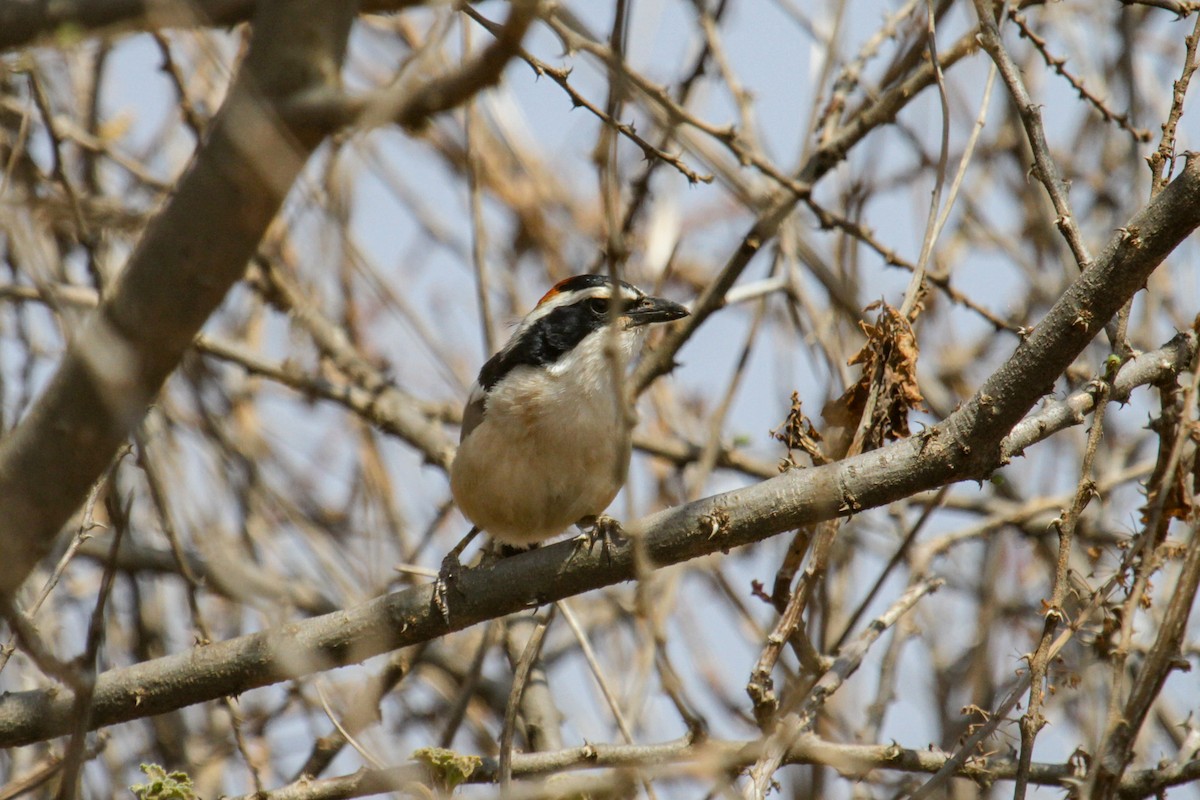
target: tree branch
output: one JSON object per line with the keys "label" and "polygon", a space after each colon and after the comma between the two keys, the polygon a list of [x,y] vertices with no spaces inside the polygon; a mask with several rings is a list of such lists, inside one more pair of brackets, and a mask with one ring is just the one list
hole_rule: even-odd
{"label": "tree branch", "polygon": [[244,272],[245,266],[309,155],[323,137],[318,132],[280,126],[275,109],[295,93],[337,83],[356,3],[319,0],[271,0],[258,4],[253,41],[226,102],[168,204],[150,225],[112,290],[76,333],[48,387],[20,424],[0,444],[0,591],[15,592],[132,430],[209,315]]}
{"label": "tree branch", "polygon": [[[252,21],[257,3],[252,0],[181,0],[177,2],[157,2],[153,0],[56,0],[52,2],[40,2],[36,0],[17,0],[0,4],[0,52],[27,46],[48,38],[71,37],[112,29],[135,31],[163,30],[168,28],[209,26],[222,27]],[[422,4],[420,0],[366,0],[360,4],[362,12],[388,12]]]}
{"label": "tree branch", "polygon": [[[513,754],[513,778],[533,778],[575,770],[616,769],[639,769],[654,775],[673,765],[688,765],[688,775],[703,774],[718,776],[749,766],[760,753],[761,741],[710,740],[700,744],[684,740],[653,744],[631,745],[590,744],[548,752]],[[783,763],[827,765],[845,773],[864,775],[872,770],[885,769],[916,774],[933,774],[945,765],[949,754],[935,749],[904,748],[894,744],[856,744],[832,742],[806,732],[790,745]],[[378,770],[364,769],[348,775],[319,780],[303,780],[260,795],[244,795],[233,800],[340,800],[391,791],[414,782],[431,786],[429,769],[419,763]],[[1200,778],[1200,760],[1183,765],[1174,764],[1129,773],[1120,783],[1122,797],[1141,797]],[[981,756],[960,766],[956,775],[985,785],[1014,778],[1017,764],[1009,759],[990,760]],[[1078,776],[1077,764],[1033,763],[1030,770],[1030,783],[1059,787]],[[497,759],[483,758],[465,783],[496,784],[499,775]]]}

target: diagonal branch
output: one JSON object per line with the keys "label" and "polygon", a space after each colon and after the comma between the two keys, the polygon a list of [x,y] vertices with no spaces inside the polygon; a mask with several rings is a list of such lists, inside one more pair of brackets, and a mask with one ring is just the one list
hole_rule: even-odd
{"label": "diagonal branch", "polygon": [[347,126],[370,128],[394,122],[410,130],[419,130],[435,114],[457,107],[483,90],[498,84],[508,62],[523,52],[521,44],[538,11],[538,0],[513,0],[510,14],[504,24],[493,29],[495,40],[459,69],[415,86],[403,76],[392,85],[361,96],[349,96],[333,87],[319,86],[295,97],[284,111],[288,118],[332,131]]}
{"label": "diagonal branch", "polygon": [[323,137],[313,132],[280,126],[275,108],[294,93],[337,83],[356,3],[319,0],[271,0],[258,4],[253,41],[226,102],[168,204],[150,225],[113,289],[77,332],[46,390],[20,424],[0,444],[0,591],[14,592],[52,542],[142,416],[145,409],[188,348],[199,329],[241,274],[307,158]]}
{"label": "diagonal branch", "polygon": [[988,0],[974,0],[980,26],[979,40],[982,47],[992,58],[1008,88],[1025,130],[1034,158],[1035,174],[1044,187],[1057,215],[1055,223],[1062,233],[1080,270],[1091,264],[1091,258],[1068,200],[1069,185],[1061,176],[1049,151],[1040,110],[1031,98],[1021,78],[1020,70],[1004,46],[994,15],[994,4]]}
{"label": "diagonal branch", "polygon": [[936,591],[946,582],[940,578],[929,578],[914,584],[879,617],[873,621],[842,651],[832,665],[810,689],[793,695],[791,706],[776,723],[773,731],[763,741],[761,754],[749,772],[749,780],[743,790],[746,798],[765,798],[774,782],[774,775],[787,758],[788,751],[806,732],[810,732],[825,701],[857,670],[870,647],[923,597]]}

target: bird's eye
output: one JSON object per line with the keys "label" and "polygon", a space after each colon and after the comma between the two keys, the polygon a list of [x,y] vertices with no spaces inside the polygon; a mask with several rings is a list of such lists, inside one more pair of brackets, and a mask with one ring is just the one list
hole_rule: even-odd
{"label": "bird's eye", "polygon": [[606,298],[593,298],[586,302],[588,308],[595,316],[607,316],[609,308],[609,300]]}

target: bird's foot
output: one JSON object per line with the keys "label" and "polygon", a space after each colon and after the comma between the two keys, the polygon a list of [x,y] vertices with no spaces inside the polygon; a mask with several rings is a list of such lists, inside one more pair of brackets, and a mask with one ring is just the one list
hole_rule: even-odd
{"label": "bird's foot", "polygon": [[447,626],[450,626],[450,611],[449,594],[452,588],[460,597],[465,595],[458,583],[464,568],[457,554],[451,553],[444,558],[434,585],[432,605],[438,610]]}
{"label": "bird's foot", "polygon": [[450,612],[449,593],[452,586],[459,596],[465,596],[458,582],[464,568],[460,560],[460,556],[470,542],[478,535],[479,531],[478,527],[473,527],[469,533],[446,555],[442,562],[438,575],[435,580],[432,598],[433,605],[439,611],[448,628],[450,624]]}
{"label": "bird's foot", "polygon": [[585,517],[576,524],[583,532],[575,539],[577,548],[581,549],[585,547],[590,555],[597,543],[601,544],[603,557],[607,563],[611,563],[612,549],[616,542],[624,539],[623,531],[618,519],[602,514],[597,516]]}

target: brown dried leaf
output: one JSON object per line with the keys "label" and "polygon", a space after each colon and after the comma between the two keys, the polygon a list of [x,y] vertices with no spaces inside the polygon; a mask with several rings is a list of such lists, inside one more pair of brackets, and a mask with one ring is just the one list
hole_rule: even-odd
{"label": "brown dried leaf", "polygon": [[783,423],[771,432],[772,437],[786,445],[789,454],[783,463],[783,470],[798,466],[792,456],[792,451],[798,449],[808,454],[814,464],[818,465],[828,463],[830,459],[825,454],[821,447],[822,437],[802,410],[802,405],[797,392],[793,391],[791,395],[791,407]]}
{"label": "brown dried leaf", "polygon": [[[1148,483],[1147,502],[1142,509],[1142,523],[1148,523],[1151,509],[1155,507],[1160,494],[1165,490],[1163,501],[1163,520],[1176,519],[1186,521],[1192,519],[1196,513],[1195,493],[1200,487],[1200,458],[1196,458],[1196,448],[1192,449],[1188,456],[1196,461],[1190,465],[1179,463],[1168,484],[1163,488],[1162,468],[1163,456],[1168,452],[1168,448],[1160,448],[1159,462]],[[1194,439],[1200,438],[1200,426],[1193,423],[1188,435]],[[1194,470],[1195,474],[1189,481],[1189,473]],[[1167,429],[1173,435],[1174,431]]]}
{"label": "brown dried leaf", "polygon": [[863,449],[875,448],[885,441],[903,438],[909,435],[908,417],[910,410],[922,408],[923,398],[918,386],[916,372],[919,348],[910,324],[898,310],[883,302],[876,302],[866,307],[865,311],[880,310],[874,323],[859,322],[867,340],[861,350],[848,361],[849,366],[862,364],[861,378],[839,398],[826,405],[822,413],[827,422],[844,428],[857,427],[865,411],[874,381],[880,380],[878,399],[870,423],[870,432]]}

